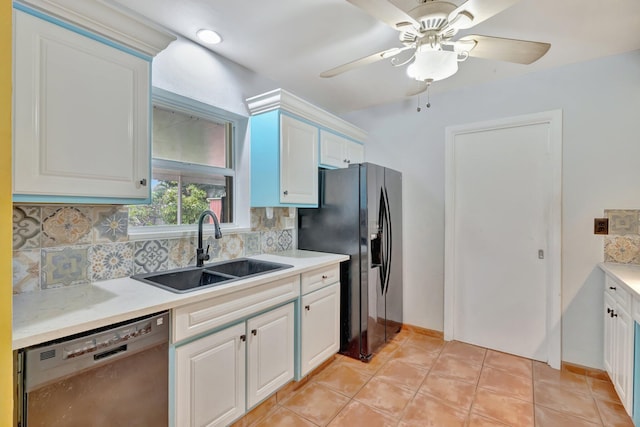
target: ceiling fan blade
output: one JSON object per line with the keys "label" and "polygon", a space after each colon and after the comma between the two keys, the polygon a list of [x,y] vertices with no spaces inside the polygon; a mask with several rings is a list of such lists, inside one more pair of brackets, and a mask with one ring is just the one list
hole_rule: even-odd
{"label": "ceiling fan blade", "polygon": [[350,3],[358,7],[373,17],[385,23],[396,30],[400,30],[398,23],[402,27],[402,31],[409,31],[410,27],[405,24],[409,23],[419,29],[420,25],[414,19],[401,9],[396,6],[392,3],[386,0],[346,0]]}
{"label": "ceiling fan blade", "polygon": [[468,43],[472,41],[476,42],[475,47],[468,51],[470,56],[487,59],[493,59],[522,64],[531,64],[543,56],[549,49],[551,45],[547,43],[529,41],[477,35],[469,35],[461,38],[455,43],[461,42]]}
{"label": "ceiling fan blade", "polygon": [[413,48],[413,45],[401,48],[394,48],[379,52],[370,55],[347,63],[325,71],[320,74],[320,77],[326,78],[335,76],[355,68],[373,63],[383,59],[390,58],[406,50]]}
{"label": "ceiling fan blade", "polygon": [[[453,27],[459,30],[470,28],[490,18],[508,8],[518,2],[520,0],[468,0],[449,14],[449,22],[454,22]],[[458,15],[465,12],[472,14],[472,19],[455,19]]]}

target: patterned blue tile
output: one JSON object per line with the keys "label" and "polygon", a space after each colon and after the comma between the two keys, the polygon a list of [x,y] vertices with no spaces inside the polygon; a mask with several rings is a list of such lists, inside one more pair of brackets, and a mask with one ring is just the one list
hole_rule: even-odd
{"label": "patterned blue tile", "polygon": [[128,209],[119,207],[110,207],[104,208],[96,207],[95,210],[94,237],[95,243],[102,243],[127,241],[128,237]]}
{"label": "patterned blue tile", "polygon": [[285,230],[278,232],[277,251],[284,251],[292,249],[293,238],[291,230]]}
{"label": "patterned blue tile", "polygon": [[90,269],[89,270],[90,278],[91,282],[126,277],[130,276],[133,271],[133,244],[129,243],[116,243],[112,244],[101,244],[90,247],[89,254]]}
{"label": "patterned blue tile", "polygon": [[41,213],[40,207],[34,206],[13,206],[13,250],[20,250],[40,248],[41,228]]}
{"label": "patterned blue tile", "polygon": [[261,242],[261,238],[260,233],[247,233],[243,235],[244,243],[245,255],[248,256],[260,254],[262,251]]}
{"label": "patterned blue tile", "polygon": [[274,231],[267,231],[261,233],[261,245],[263,253],[272,253],[277,252],[278,236],[278,232]]}
{"label": "patterned blue tile", "polygon": [[42,289],[89,283],[88,272],[89,263],[88,260],[88,246],[66,246],[68,247],[48,248],[42,250],[41,259],[41,285]]}
{"label": "patterned blue tile", "polygon": [[169,257],[168,242],[165,238],[165,240],[157,240],[141,241],[135,242],[134,263],[134,274],[145,273],[167,270],[168,268],[168,259]]}

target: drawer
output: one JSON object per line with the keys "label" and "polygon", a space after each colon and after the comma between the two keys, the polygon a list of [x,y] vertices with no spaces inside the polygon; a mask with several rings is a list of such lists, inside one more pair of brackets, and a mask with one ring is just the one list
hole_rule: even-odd
{"label": "drawer", "polygon": [[627,312],[631,312],[631,296],[625,287],[620,284],[615,280],[609,276],[606,276],[606,289],[605,291],[613,296],[619,306]]}
{"label": "drawer", "polygon": [[174,326],[172,344],[185,339],[247,317],[298,297],[300,290],[300,275],[295,275],[290,277],[257,285],[224,295],[174,309]]}
{"label": "drawer", "polygon": [[301,294],[304,295],[333,283],[340,281],[340,268],[339,264],[329,266],[317,269],[301,274]]}

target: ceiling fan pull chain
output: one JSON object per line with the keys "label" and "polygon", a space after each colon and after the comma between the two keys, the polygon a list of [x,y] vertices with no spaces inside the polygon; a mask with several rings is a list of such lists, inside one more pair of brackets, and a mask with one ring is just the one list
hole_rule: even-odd
{"label": "ceiling fan pull chain", "polygon": [[419,113],[421,111],[420,102],[420,95],[417,95],[418,99],[418,104],[416,110]]}
{"label": "ceiling fan pull chain", "polygon": [[426,107],[429,108],[430,108],[431,104],[430,103],[430,83],[427,87],[427,102]]}

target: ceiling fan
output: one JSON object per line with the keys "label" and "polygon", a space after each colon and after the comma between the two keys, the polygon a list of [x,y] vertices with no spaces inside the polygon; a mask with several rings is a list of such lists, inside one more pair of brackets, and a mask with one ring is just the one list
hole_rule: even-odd
{"label": "ceiling fan", "polygon": [[[422,89],[408,95],[416,94],[426,90],[433,81],[442,80],[456,73],[458,69],[458,63],[470,57],[493,59],[522,64],[530,64],[543,56],[550,49],[550,44],[537,42],[479,35],[467,35],[454,41],[453,37],[461,30],[468,29],[496,15],[520,0],[467,0],[459,6],[448,1],[438,0],[418,0],[418,6],[406,12],[387,0],[346,0],[400,32],[399,38],[403,46],[381,51],[322,72],[320,77],[332,77],[355,68],[390,58],[393,66],[407,66],[407,75],[426,84]],[[400,61],[398,55],[406,51],[412,52],[410,58]]]}

